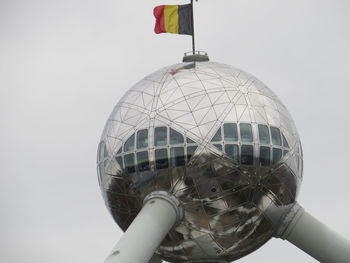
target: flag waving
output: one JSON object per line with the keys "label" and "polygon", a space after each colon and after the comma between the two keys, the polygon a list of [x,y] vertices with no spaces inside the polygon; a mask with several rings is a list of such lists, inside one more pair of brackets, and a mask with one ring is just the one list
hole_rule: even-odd
{"label": "flag waving", "polygon": [[165,33],[169,33],[189,35],[193,35],[192,7],[191,3],[184,5],[163,5],[155,7],[153,12],[156,19],[155,29],[154,30],[156,34]]}

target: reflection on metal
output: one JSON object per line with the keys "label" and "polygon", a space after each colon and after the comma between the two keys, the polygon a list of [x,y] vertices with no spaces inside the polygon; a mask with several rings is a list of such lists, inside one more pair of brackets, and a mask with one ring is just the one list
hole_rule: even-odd
{"label": "reflection on metal", "polygon": [[125,231],[142,208],[144,198],[153,191],[166,191],[177,197],[183,206],[184,214],[182,222],[170,230],[157,252],[166,261],[173,262],[208,259],[215,260],[233,261],[257,249],[272,237],[275,232],[274,226],[264,213],[271,203],[281,206],[292,204],[296,201],[298,191],[302,178],[302,151],[298,133],[291,117],[286,108],[271,90],[253,76],[227,65],[211,62],[180,63],[164,68],[146,77],[130,89],[116,106],[106,124],[98,150],[98,170],[100,187],[107,206],[118,225]]}
{"label": "reflection on metal", "polygon": [[150,260],[149,259],[148,263],[162,263],[162,261],[159,257],[158,255],[154,254]]}

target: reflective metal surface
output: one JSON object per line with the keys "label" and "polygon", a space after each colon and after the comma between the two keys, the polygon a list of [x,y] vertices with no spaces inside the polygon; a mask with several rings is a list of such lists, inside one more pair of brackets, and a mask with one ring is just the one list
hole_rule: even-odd
{"label": "reflective metal surface", "polygon": [[164,259],[171,262],[177,262],[201,259],[216,259],[233,261],[257,249],[273,236],[274,230],[269,220],[262,213],[272,201],[278,205],[292,204],[296,199],[302,176],[302,149],[296,128],[288,111],[275,94],[260,81],[251,75],[227,65],[210,62],[198,62],[196,64],[182,63],[166,67],[148,76],[132,87],[118,103],[107,121],[98,150],[98,176],[101,189],[107,206],[115,220],[122,229],[126,230],[141,208],[144,199],[151,191],[162,190],[170,192],[181,201],[185,214],[181,223],[172,229],[157,252]]}

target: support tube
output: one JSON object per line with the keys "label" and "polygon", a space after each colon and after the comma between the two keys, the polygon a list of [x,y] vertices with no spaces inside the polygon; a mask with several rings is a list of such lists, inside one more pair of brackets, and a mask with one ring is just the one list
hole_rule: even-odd
{"label": "support tube", "polygon": [[152,257],[162,241],[171,228],[180,220],[182,219],[182,211],[179,203],[176,198],[165,192],[160,191],[158,192],[154,192],[147,196],[142,209],[119,241],[113,249],[112,252],[104,262],[105,263],[139,263],[156,262],[156,258]]}
{"label": "support tube", "polygon": [[350,263],[350,241],[335,232],[315,218],[305,211],[303,209],[301,216],[297,220],[297,222],[292,222],[284,238],[299,248],[322,263]]}

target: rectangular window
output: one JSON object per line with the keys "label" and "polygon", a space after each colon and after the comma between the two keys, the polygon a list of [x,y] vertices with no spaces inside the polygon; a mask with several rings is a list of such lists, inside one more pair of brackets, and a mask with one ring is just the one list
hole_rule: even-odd
{"label": "rectangular window", "polygon": [[183,144],[184,142],[184,138],[182,134],[170,128],[170,144],[174,145],[175,144]]}
{"label": "rectangular window", "polygon": [[211,141],[213,142],[217,142],[222,140],[221,129],[221,127],[220,127],[213,137]]}
{"label": "rectangular window", "polygon": [[229,142],[230,141],[238,141],[238,137],[237,124],[235,123],[227,123],[225,124],[224,125],[224,140]]}
{"label": "rectangular window", "polygon": [[240,129],[241,141],[244,142],[253,142],[252,128],[250,124],[241,123],[240,125]]}
{"label": "rectangular window", "polygon": [[128,138],[124,145],[124,152],[133,151],[135,147],[135,134],[134,134]]}
{"label": "rectangular window", "polygon": [[117,162],[121,169],[123,168],[123,164],[122,157],[120,156],[118,156],[115,158]]}
{"label": "rectangular window", "polygon": [[129,173],[134,173],[135,171],[135,163],[134,154],[132,153],[130,154],[128,154],[124,156],[125,168],[126,172]]}
{"label": "rectangular window", "polygon": [[222,151],[222,145],[220,144],[213,144],[218,150]]}
{"label": "rectangular window", "polygon": [[196,151],[197,147],[198,146],[188,146],[187,149],[187,161],[189,161],[192,157],[193,156],[195,151]]}
{"label": "rectangular window", "polygon": [[104,141],[102,141],[99,143],[98,150],[98,162],[100,162],[107,158],[109,155],[107,150],[106,145]]}
{"label": "rectangular window", "polygon": [[276,164],[282,157],[282,150],[277,148],[273,148],[273,164]]}
{"label": "rectangular window", "polygon": [[270,128],[271,130],[272,144],[275,145],[281,146],[282,145],[281,143],[281,139],[280,130],[277,128],[272,127]]}
{"label": "rectangular window", "polygon": [[254,161],[253,154],[253,146],[249,145],[242,145],[241,148],[241,164],[246,165],[253,165],[253,159]]}
{"label": "rectangular window", "polygon": [[161,169],[168,168],[169,164],[168,163],[168,154],[167,149],[156,149],[155,151],[155,155],[156,169]]}
{"label": "rectangular window", "polygon": [[118,154],[120,154],[122,151],[122,147],[120,147],[117,153]]}
{"label": "rectangular window", "polygon": [[260,148],[260,154],[259,161],[261,166],[269,166],[271,162],[270,152],[271,153],[270,147],[266,147],[262,146]]}
{"label": "rectangular window", "polygon": [[264,125],[258,125],[259,136],[259,140],[261,144],[270,144],[270,136],[268,126]]}
{"label": "rectangular window", "polygon": [[163,146],[167,145],[167,127],[159,127],[155,128],[155,146]]}
{"label": "rectangular window", "polygon": [[149,164],[148,151],[144,151],[142,152],[138,152],[137,155],[137,161],[138,171],[140,171],[140,172],[149,170]]}
{"label": "rectangular window", "polygon": [[147,148],[148,146],[148,130],[146,129],[144,129],[137,132],[137,149]]}
{"label": "rectangular window", "polygon": [[173,147],[175,148],[170,148],[170,159],[171,167],[176,167],[183,166],[185,165],[185,161],[184,148],[182,147]]}
{"label": "rectangular window", "polygon": [[196,142],[191,139],[187,137],[186,138],[186,142],[189,144],[193,144]]}
{"label": "rectangular window", "polygon": [[226,144],[225,147],[225,153],[231,158],[232,158],[235,163],[238,163],[239,151],[238,145],[232,144]]}
{"label": "rectangular window", "polygon": [[283,141],[282,139],[283,143],[283,147],[288,148],[289,148],[289,145],[284,135],[282,133],[282,137]]}

